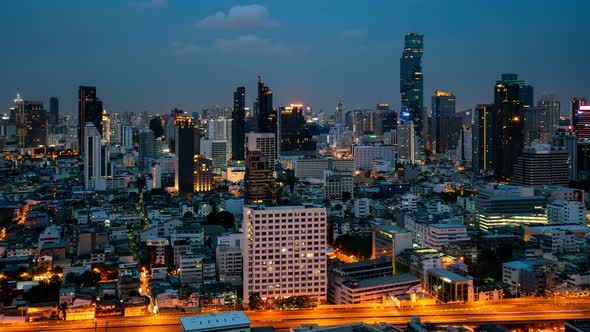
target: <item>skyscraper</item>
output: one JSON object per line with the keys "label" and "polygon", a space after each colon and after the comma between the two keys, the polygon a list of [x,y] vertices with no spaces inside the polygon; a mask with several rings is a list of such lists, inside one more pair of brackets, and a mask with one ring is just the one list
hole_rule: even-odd
{"label": "skyscraper", "polygon": [[522,81],[517,81],[517,74],[502,74],[502,80],[496,81],[494,93],[494,106],[497,117],[494,122],[495,129],[494,136],[494,165],[495,175],[506,178],[511,178],[513,167],[524,146],[524,123],[521,110],[522,106],[520,99],[520,87],[525,83]]}
{"label": "skyscraper", "polygon": [[569,182],[569,171],[568,152],[565,148],[557,147],[553,147],[549,144],[542,144],[537,143],[525,147],[515,164],[512,179],[514,183],[524,185],[560,185],[567,186]]}
{"label": "skyscraper", "polygon": [[417,134],[423,137],[424,120],[423,107],[423,78],[422,65],[423,43],[423,36],[416,33],[408,33],[405,37],[405,44],[400,63],[400,79],[401,109],[402,115],[408,113],[410,120],[414,123]]}
{"label": "skyscraper", "polygon": [[53,129],[54,127],[58,125],[59,119],[59,101],[57,97],[56,97],[51,96],[50,99],[49,118],[48,122],[49,126]]}
{"label": "skyscraper", "polygon": [[586,99],[583,97],[573,97],[571,100],[571,126],[575,129],[577,125],[579,107],[586,104]]}
{"label": "skyscraper", "polygon": [[247,133],[246,136],[246,150],[254,150],[259,149],[265,157],[265,161],[269,170],[274,171],[276,160],[276,146],[275,135],[272,133]]}
{"label": "skyscraper", "polygon": [[245,112],[245,87],[244,86],[236,88],[238,89],[234,92],[234,106],[232,114],[232,135],[231,140],[232,156],[232,160],[237,161],[244,160],[245,146],[245,135],[246,131]]}
{"label": "skyscraper", "polygon": [[83,140],[84,150],[83,156],[84,160],[84,186],[86,190],[106,190],[107,188],[106,178],[108,173],[108,166],[109,162],[108,158],[109,154],[108,150],[108,146],[103,145],[101,133],[97,129],[91,122],[87,122],[84,130],[85,136]]}
{"label": "skyscraper", "polygon": [[194,189],[194,169],[195,141],[194,139],[196,126],[193,117],[185,115],[180,115],[176,117],[175,123],[176,127],[175,148],[175,186],[180,196],[184,196],[193,193]]}
{"label": "skyscraper", "polygon": [[194,192],[207,192],[212,190],[213,184],[213,171],[212,160],[203,156],[199,155],[194,155]]}
{"label": "skyscraper", "polygon": [[277,115],[273,108],[273,96],[272,91],[269,87],[265,86],[259,75],[258,78],[258,94],[257,101],[258,113],[257,111],[258,119],[258,125],[257,132],[262,133],[274,133],[276,136],[277,130]]}
{"label": "skyscraper", "polygon": [[335,114],[335,124],[345,125],[344,113],[345,113],[343,101],[343,97],[339,96],[338,98],[337,96],[337,102]]}
{"label": "skyscraper", "polygon": [[453,125],[455,121],[455,97],[452,93],[436,90],[432,96],[432,141],[431,143],[434,153],[446,153],[455,142],[451,142],[451,138],[457,133],[451,132],[455,129]]}
{"label": "skyscraper", "polygon": [[84,143],[86,123],[88,122],[92,123],[99,133],[102,135],[103,131],[102,120],[103,102],[96,96],[96,87],[90,86],[79,86],[78,122],[79,120],[78,133],[79,149],[81,154],[83,154],[84,148]]}
{"label": "skyscraper", "polygon": [[578,166],[577,162],[578,158],[577,154],[578,152],[578,141],[576,135],[571,131],[559,130],[554,134],[553,139],[553,145],[559,147],[564,148],[568,153],[568,166],[569,172],[568,172],[570,180],[577,180],[578,174],[577,175]]}
{"label": "skyscraper", "polygon": [[488,174],[493,171],[495,148],[494,150],[495,134],[495,128],[494,124],[496,116],[493,104],[478,104],[475,109],[475,118],[472,137],[473,139],[473,155],[472,159],[474,172]]}
{"label": "skyscraper", "polygon": [[279,114],[279,151],[280,156],[297,155],[303,155],[312,156],[316,154],[316,143],[313,139],[312,134],[305,120],[304,109],[302,104],[291,104],[289,107],[281,107]]}
{"label": "skyscraper", "polygon": [[546,94],[541,96],[538,102],[538,107],[545,109],[548,113],[548,121],[547,126],[550,131],[556,131],[559,126],[560,114],[560,102],[558,97],[554,95],[550,94]]}
{"label": "skyscraper", "polygon": [[264,155],[263,151],[260,149],[248,149],[246,151],[245,193],[245,204],[265,204],[274,205],[276,202],[275,179],[273,177],[273,169],[269,167],[268,157]]}
{"label": "skyscraper", "polygon": [[148,170],[151,165],[159,156],[159,142],[155,137],[154,131],[147,129],[149,130],[144,130],[139,133],[139,156],[138,160],[139,166],[141,170]]}

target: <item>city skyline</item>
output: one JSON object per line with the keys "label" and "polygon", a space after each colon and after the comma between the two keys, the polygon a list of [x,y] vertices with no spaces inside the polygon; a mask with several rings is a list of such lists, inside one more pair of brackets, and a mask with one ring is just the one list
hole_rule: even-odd
{"label": "city skyline", "polygon": [[[452,92],[457,98],[457,111],[493,101],[492,85],[500,73],[516,72],[535,87],[535,102],[543,93],[556,93],[562,102],[562,113],[567,113],[570,97],[587,94],[589,64],[583,58],[587,45],[578,45],[585,35],[582,20],[569,20],[569,13],[587,11],[589,4],[579,1],[568,1],[564,3],[523,1],[516,4],[481,2],[474,6],[466,6],[464,1],[448,4],[414,1],[407,3],[372,2],[370,6],[326,3],[319,5],[309,2],[294,4],[259,2],[237,4],[233,2],[198,3],[165,1],[35,3],[3,2],[0,8],[11,15],[0,22],[3,40],[13,49],[22,51],[3,53],[0,58],[6,79],[0,83],[0,98],[5,106],[5,114],[18,91],[27,100],[42,100],[48,105],[49,96],[59,97],[61,114],[75,114],[78,85],[96,86],[108,112],[138,112],[165,113],[175,106],[190,112],[199,111],[208,105],[232,105],[231,91],[244,84],[247,91],[255,91],[255,77],[259,73],[273,89],[276,108],[298,101],[333,115],[337,96],[343,96],[346,109],[370,108],[377,102],[388,102],[398,111],[400,102],[398,61],[406,32],[424,34],[424,92],[427,96],[438,89]],[[246,107],[251,107],[256,97],[254,93],[246,93]],[[88,13],[94,25],[78,18],[80,12]],[[562,59],[566,46],[571,48],[566,61]],[[28,17],[27,24],[18,24]]]}

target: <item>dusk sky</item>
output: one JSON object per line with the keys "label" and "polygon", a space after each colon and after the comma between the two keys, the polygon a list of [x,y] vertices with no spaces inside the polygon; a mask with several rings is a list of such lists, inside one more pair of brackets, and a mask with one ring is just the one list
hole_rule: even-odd
{"label": "dusk sky", "polygon": [[535,100],[543,93],[556,93],[562,101],[562,112],[568,109],[570,96],[590,96],[590,29],[587,22],[590,11],[590,1],[496,0],[433,1],[425,0],[397,1],[183,1],[179,0],[55,1],[1,0],[0,5],[0,102],[6,113],[17,91],[27,100],[44,100],[48,108],[49,95],[59,96],[62,113],[75,113],[77,109],[77,85],[94,85],[109,112],[143,112],[162,113],[176,107],[192,112],[214,104],[231,105],[234,87],[245,84],[248,107],[254,102],[256,77],[259,72],[275,94],[275,108],[296,101],[333,113],[337,96],[343,96],[347,108],[369,108],[380,102],[389,102],[399,111],[399,61],[406,31],[424,34],[424,53],[425,103],[430,108],[430,96],[435,89],[451,91],[457,96],[457,109],[461,110],[493,101],[493,83],[504,72],[515,72],[535,88]]}

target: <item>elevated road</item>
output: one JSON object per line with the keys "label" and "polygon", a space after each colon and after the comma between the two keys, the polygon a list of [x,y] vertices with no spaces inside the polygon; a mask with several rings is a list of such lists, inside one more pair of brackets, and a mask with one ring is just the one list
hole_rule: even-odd
{"label": "elevated road", "polygon": [[[388,307],[338,308],[322,307],[318,309],[277,311],[277,310],[246,312],[254,327],[261,326],[272,326],[280,331],[303,324],[315,324],[325,326],[363,322],[370,324],[384,322],[396,325],[404,325],[414,316],[419,316],[424,323],[464,324],[469,323],[492,323],[552,321],[560,321],[570,319],[590,319],[590,299],[555,300],[534,298],[507,300],[502,303],[485,303],[414,306],[405,306],[399,310],[394,307]],[[6,324],[0,327],[2,331],[111,331],[180,331],[179,317],[191,315],[190,313],[169,313],[155,316],[135,317],[119,317],[84,321],[60,321],[34,322],[15,324]]]}

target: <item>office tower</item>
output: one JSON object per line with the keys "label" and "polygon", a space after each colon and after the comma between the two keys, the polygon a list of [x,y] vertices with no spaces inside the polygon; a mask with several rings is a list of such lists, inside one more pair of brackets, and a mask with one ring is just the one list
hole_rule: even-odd
{"label": "office tower", "polygon": [[424,125],[423,102],[423,78],[422,65],[423,43],[423,36],[415,33],[408,33],[405,37],[405,44],[400,63],[400,82],[401,104],[401,114],[408,113],[410,119],[415,125],[415,130],[420,137],[424,137],[423,129]]}
{"label": "office tower", "polygon": [[28,147],[32,147],[47,146],[47,134],[48,114],[46,110],[45,110],[41,101],[24,101],[25,118],[27,129],[25,144]]}
{"label": "office tower", "polygon": [[86,123],[84,131],[85,135],[83,142],[84,142],[84,185],[86,190],[106,190],[107,186],[106,182],[106,178],[108,170],[108,154],[109,156],[108,146],[104,146],[102,140],[102,135],[94,125],[92,122]]}
{"label": "office tower", "polygon": [[556,131],[559,126],[560,114],[560,102],[557,96],[550,94],[546,94],[541,96],[537,104],[537,106],[544,109],[547,113],[547,119],[548,123],[546,124],[547,130],[552,132]]}
{"label": "office tower", "polygon": [[258,78],[258,91],[257,104],[258,110],[257,114],[258,118],[258,125],[257,132],[264,133],[272,133],[276,135],[277,131],[277,115],[273,108],[273,98],[272,91],[269,87],[265,86],[259,75]]}
{"label": "office tower", "polygon": [[125,150],[125,151],[132,150],[133,148],[133,128],[129,125],[122,125],[121,132],[122,137],[121,141],[122,145]]}
{"label": "office tower", "polygon": [[103,131],[102,121],[103,105],[102,101],[96,96],[96,87],[90,86],[80,86],[78,96],[78,136],[80,153],[83,154],[84,145],[83,140],[86,136],[85,133],[86,123],[88,122],[92,123],[99,133],[102,135]]}
{"label": "office tower", "polygon": [[569,180],[569,173],[568,152],[563,148],[555,148],[548,144],[541,144],[537,143],[525,147],[523,151],[516,161],[512,178],[512,183],[523,185],[547,185],[551,184],[568,186]]}
{"label": "office tower", "polygon": [[568,153],[568,165],[569,173],[568,171],[569,180],[577,180],[577,167],[578,169],[577,161],[578,145],[577,138],[573,132],[571,131],[560,130],[555,133],[553,137],[553,145],[557,147],[564,148]]}
{"label": "office tower", "polygon": [[376,110],[374,110],[369,113],[369,128],[372,133],[378,136],[382,136],[383,134],[392,130],[397,127],[397,113],[389,109],[389,104],[383,103],[377,105]]}
{"label": "office tower", "polygon": [[571,100],[571,125],[574,130],[576,129],[577,125],[579,107],[586,104],[586,99],[583,97],[573,97]]}
{"label": "office tower", "polygon": [[286,156],[298,155],[309,156],[316,156],[316,142],[313,140],[312,133],[305,120],[304,109],[303,104],[292,104],[288,107],[281,107],[279,114],[279,156]]}
{"label": "office tower", "polygon": [[50,99],[49,117],[48,122],[49,126],[53,129],[55,127],[59,124],[59,101],[57,97],[56,97],[51,96]]}
{"label": "office tower", "polygon": [[267,168],[274,172],[276,160],[276,152],[275,135],[272,133],[247,133],[246,136],[246,150],[253,150],[257,149],[261,150],[266,159]]}
{"label": "office tower", "polygon": [[212,160],[203,156],[199,155],[194,155],[194,192],[207,192],[212,190],[213,184],[213,165]]}
{"label": "office tower", "polygon": [[147,170],[154,160],[159,159],[160,151],[160,141],[156,139],[154,132],[151,130],[144,130],[139,133],[139,147],[138,162],[141,170]]}
{"label": "office tower", "polygon": [[590,139],[590,105],[581,104],[577,107],[576,116],[576,124],[574,128],[575,131],[579,140],[585,140]]}
{"label": "office tower", "polygon": [[180,196],[185,196],[194,192],[194,157],[195,153],[194,140],[196,126],[193,117],[185,115],[180,115],[176,117],[175,123],[176,127],[175,146],[175,186]]}
{"label": "office tower", "polygon": [[245,150],[245,142],[246,124],[245,119],[246,115],[245,104],[245,87],[238,87],[234,94],[234,106],[232,114],[231,133],[231,146],[232,160],[237,161],[244,160]]}
{"label": "office tower", "polygon": [[494,106],[497,117],[494,122],[495,129],[494,136],[494,171],[495,175],[505,178],[511,178],[514,163],[524,148],[524,123],[521,110],[522,106],[520,99],[520,92],[521,86],[524,86],[524,81],[519,81],[516,74],[502,74],[502,79],[496,82],[494,93]]}
{"label": "office tower", "polygon": [[475,173],[490,174],[493,170],[494,154],[495,150],[494,147],[495,128],[494,123],[496,117],[493,104],[478,104],[475,109],[475,119],[473,129],[473,149],[472,166]]}
{"label": "office tower", "polygon": [[543,207],[546,203],[546,199],[544,196],[536,195],[532,187],[514,186],[508,185],[502,186],[492,185],[488,185],[479,189],[478,194],[475,199],[476,221],[476,226],[481,230],[488,231],[498,227],[519,227],[525,224],[546,224],[547,220]]}
{"label": "office tower", "polygon": [[432,132],[433,132],[431,145],[435,153],[446,153],[455,142],[451,142],[451,138],[454,133],[452,132],[455,119],[455,97],[452,93],[443,91],[436,90],[432,96]]}
{"label": "office tower", "polygon": [[10,109],[10,119],[14,119],[15,125],[15,133],[17,141],[17,146],[21,149],[25,148],[26,144],[27,131],[27,127],[25,113],[25,105],[23,100],[20,96],[18,93],[13,102],[13,105]]}
{"label": "office tower", "polygon": [[467,161],[472,161],[473,153],[473,133],[471,128],[464,126],[461,130],[459,140],[457,146],[457,159]]}
{"label": "office tower", "polygon": [[416,144],[417,138],[415,135],[415,130],[414,125],[412,121],[402,121],[395,131],[395,139],[397,143],[397,147],[398,159],[400,163],[409,164],[414,164],[417,158],[416,157],[417,151]]}
{"label": "office tower", "polygon": [[246,166],[244,190],[245,190],[245,204],[265,204],[272,205],[276,204],[275,180],[273,177],[273,169],[269,166],[268,157],[264,155],[262,150],[258,149],[246,149]]}
{"label": "office tower", "polygon": [[217,174],[221,174],[221,170],[227,166],[228,157],[227,146],[227,141],[223,140],[201,139],[200,144],[200,154],[207,158],[211,159],[212,163],[213,171]]}
{"label": "office tower", "polygon": [[222,140],[227,141],[228,145],[227,149],[228,153],[227,159],[231,159],[232,155],[231,147],[232,137],[232,119],[224,117],[215,117],[217,118],[212,118],[207,121],[207,138],[210,140]]}
{"label": "office tower", "polygon": [[[244,243],[242,256],[244,260],[243,277],[243,289],[244,303],[248,302],[252,293],[259,293],[261,298],[271,299],[298,296],[308,296],[315,302],[325,301],[327,291],[327,268],[326,245],[327,235],[326,208],[295,206],[271,207],[258,206],[256,207],[243,207],[243,217]],[[267,225],[273,225],[274,231],[266,231]],[[264,250],[263,254],[258,252]]]}
{"label": "office tower", "polygon": [[524,144],[529,145],[536,141],[542,141],[545,143],[549,143],[543,141],[548,134],[552,134],[557,127],[553,128],[552,123],[551,125],[553,115],[549,109],[533,106],[534,107],[523,108],[521,111],[524,124]]}
{"label": "office tower", "polygon": [[353,136],[355,141],[359,141],[360,137],[366,133],[370,131],[370,119],[368,111],[360,110],[355,110],[352,114],[352,126]]}
{"label": "office tower", "polygon": [[337,102],[335,114],[335,124],[345,125],[345,113],[343,101],[343,97],[339,96],[337,98]]}

